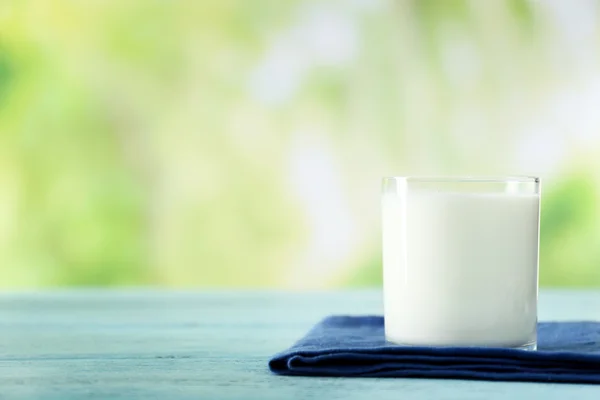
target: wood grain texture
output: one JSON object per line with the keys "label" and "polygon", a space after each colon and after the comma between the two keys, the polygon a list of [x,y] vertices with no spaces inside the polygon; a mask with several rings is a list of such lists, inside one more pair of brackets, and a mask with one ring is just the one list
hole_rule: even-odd
{"label": "wood grain texture", "polygon": [[[327,293],[237,292],[87,291],[61,292],[0,295],[0,399],[261,399],[435,399],[575,398],[580,399],[600,399],[600,386],[483,382],[450,380],[311,378],[274,376],[267,370],[267,360],[272,354],[289,346],[322,317],[329,314],[381,314],[381,294],[377,291],[355,291]],[[600,292],[545,291],[540,294],[540,319],[600,319]]]}

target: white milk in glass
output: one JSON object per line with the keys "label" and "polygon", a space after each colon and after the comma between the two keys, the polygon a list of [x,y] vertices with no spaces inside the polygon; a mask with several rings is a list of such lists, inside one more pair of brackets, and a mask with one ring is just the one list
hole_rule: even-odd
{"label": "white milk in glass", "polygon": [[426,191],[412,191],[408,188],[402,195],[395,193],[384,193],[382,201],[385,324],[386,338],[394,343],[414,345],[521,347],[536,342],[537,307],[539,194],[485,193],[461,193]]}

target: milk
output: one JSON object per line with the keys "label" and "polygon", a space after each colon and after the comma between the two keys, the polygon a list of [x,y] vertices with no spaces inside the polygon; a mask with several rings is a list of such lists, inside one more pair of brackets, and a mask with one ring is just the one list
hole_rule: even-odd
{"label": "milk", "polygon": [[521,347],[534,344],[536,340],[538,259],[539,194],[426,192],[409,190],[403,194],[387,193],[382,197],[385,330],[387,339],[396,343],[413,345]]}

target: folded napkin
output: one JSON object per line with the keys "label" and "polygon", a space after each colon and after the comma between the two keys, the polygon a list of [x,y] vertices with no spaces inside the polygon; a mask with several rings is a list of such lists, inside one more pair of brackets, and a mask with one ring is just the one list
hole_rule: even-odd
{"label": "folded napkin", "polygon": [[288,375],[358,377],[408,377],[470,379],[507,381],[526,381],[600,384],[600,322],[543,322],[538,324],[538,351],[529,351],[512,349],[473,347],[419,347],[390,345],[385,342],[383,318],[379,316],[331,316],[318,323],[308,334],[289,349],[273,357],[268,364],[273,373]]}

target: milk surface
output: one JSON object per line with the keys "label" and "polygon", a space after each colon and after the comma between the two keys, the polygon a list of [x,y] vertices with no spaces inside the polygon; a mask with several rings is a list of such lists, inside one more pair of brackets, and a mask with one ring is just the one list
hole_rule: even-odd
{"label": "milk surface", "polygon": [[535,342],[537,317],[539,194],[481,193],[409,192],[403,197],[387,192],[382,199],[385,330],[387,339],[400,344],[517,347]]}

